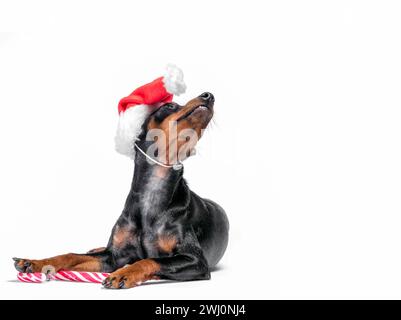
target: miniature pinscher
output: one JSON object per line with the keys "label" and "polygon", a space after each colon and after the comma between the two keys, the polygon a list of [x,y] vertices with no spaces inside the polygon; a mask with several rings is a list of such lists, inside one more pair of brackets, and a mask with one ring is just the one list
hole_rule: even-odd
{"label": "miniature pinscher", "polygon": [[[113,228],[107,247],[92,250],[85,254],[77,254],[71,253],[40,260],[14,258],[16,269],[20,272],[42,272],[66,270],[112,273],[103,282],[104,288],[131,288],[151,279],[166,279],[182,281],[210,279],[210,271],[221,259],[227,247],[229,226],[227,217],[223,209],[213,201],[202,198],[190,190],[183,176],[183,167],[173,166],[166,155],[164,164],[157,161],[150,161],[144,151],[157,141],[148,141],[147,137],[150,130],[161,130],[168,139],[167,150],[174,142],[178,151],[188,140],[179,139],[181,131],[189,129],[193,130],[199,139],[213,116],[214,109],[214,96],[206,91],[183,106],[173,102],[162,105],[150,114],[142,126],[142,130],[135,145],[140,152],[135,152],[135,167],[131,188],[126,200],[124,209]],[[176,122],[177,132],[173,134],[168,129],[171,122]],[[191,152],[187,150],[185,157],[190,156]],[[163,153],[170,154],[169,149]],[[161,150],[156,148],[160,156]]]}

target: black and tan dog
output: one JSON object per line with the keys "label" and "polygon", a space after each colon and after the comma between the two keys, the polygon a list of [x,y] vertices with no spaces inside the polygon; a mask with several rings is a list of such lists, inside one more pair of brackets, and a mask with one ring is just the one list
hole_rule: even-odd
{"label": "black and tan dog", "polygon": [[[131,188],[126,201],[124,210],[113,228],[107,247],[94,250],[84,254],[67,254],[40,260],[35,260],[14,258],[16,269],[21,272],[41,272],[50,266],[55,272],[62,269],[79,271],[112,272],[103,284],[107,288],[130,288],[150,279],[169,279],[182,281],[210,279],[210,269],[214,267],[223,256],[228,242],[228,220],[222,208],[212,201],[201,198],[190,190],[183,177],[183,169],[176,170],[172,168],[150,163],[143,153],[137,152],[135,156],[135,170]],[[149,130],[155,129],[164,130],[168,140],[178,145],[177,151],[183,142],[177,138],[182,130],[193,129],[199,138],[213,116],[214,96],[210,93],[204,93],[183,106],[173,103],[168,103],[156,109],[147,119],[142,127],[142,132],[137,143],[138,148],[146,150],[152,142],[145,140]],[[167,128],[172,120],[177,122],[177,136],[172,136]]]}

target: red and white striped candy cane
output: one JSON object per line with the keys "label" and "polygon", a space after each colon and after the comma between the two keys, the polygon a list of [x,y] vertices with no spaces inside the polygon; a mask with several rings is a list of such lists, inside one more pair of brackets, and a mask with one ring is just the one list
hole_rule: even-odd
{"label": "red and white striped candy cane", "polygon": [[66,281],[81,282],[98,283],[102,283],[102,281],[108,277],[109,273],[91,272],[81,272],[73,271],[61,270],[54,274],[49,274],[48,279],[44,273],[17,273],[17,279],[23,282],[36,283],[41,283],[47,280],[57,280]]}
{"label": "red and white striped candy cane", "polygon": [[81,272],[73,271],[61,270],[55,274],[51,275],[50,276],[51,279],[58,280],[66,281],[83,282],[98,283],[102,283],[104,279],[108,277],[109,273],[91,272]]}
{"label": "red and white striped candy cane", "polygon": [[45,281],[46,279],[46,275],[43,273],[18,273],[17,275],[17,279],[23,282],[34,283],[40,283]]}

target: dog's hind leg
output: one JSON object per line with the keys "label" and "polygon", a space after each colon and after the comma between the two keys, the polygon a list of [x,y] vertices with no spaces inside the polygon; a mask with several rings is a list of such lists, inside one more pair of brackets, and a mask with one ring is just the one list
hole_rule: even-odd
{"label": "dog's hind leg", "polygon": [[102,252],[106,250],[106,247],[98,247],[100,248],[95,248],[88,251],[87,254]]}
{"label": "dog's hind leg", "polygon": [[46,273],[48,270],[52,270],[56,272],[62,269],[76,271],[101,272],[109,272],[114,271],[112,255],[108,250],[105,250],[100,252],[84,254],[76,254],[72,253],[61,255],[46,259],[36,260],[16,258],[13,258],[15,268],[20,272],[25,272],[29,273],[36,272],[42,272]]}

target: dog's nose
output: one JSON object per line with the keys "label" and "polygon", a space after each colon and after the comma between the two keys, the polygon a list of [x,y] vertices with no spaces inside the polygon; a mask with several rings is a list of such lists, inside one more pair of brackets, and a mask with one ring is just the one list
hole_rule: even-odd
{"label": "dog's nose", "polygon": [[204,100],[208,102],[210,101],[214,101],[214,97],[212,93],[208,92],[203,92],[205,93],[202,93],[199,97]]}

